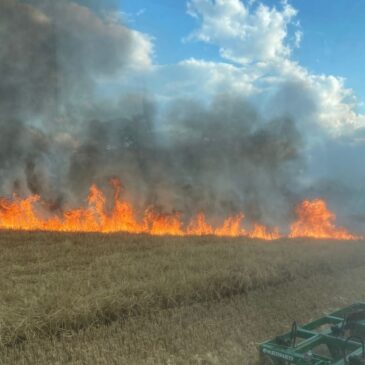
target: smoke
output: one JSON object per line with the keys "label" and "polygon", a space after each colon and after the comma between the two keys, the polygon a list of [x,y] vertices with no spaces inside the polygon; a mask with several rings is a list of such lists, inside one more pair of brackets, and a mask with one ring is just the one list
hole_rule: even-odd
{"label": "smoke", "polygon": [[1,46],[0,51],[0,73],[2,77],[0,88],[0,113],[5,116],[19,116],[23,119],[40,118],[50,125],[49,119],[61,112],[78,116],[76,111],[90,107],[96,80],[102,77],[111,77],[130,67],[149,62],[147,40],[121,25],[97,16],[91,9],[66,0],[56,1],[36,1],[36,5],[31,5],[14,0],[3,0],[0,4],[0,18],[1,22],[0,33]]}
{"label": "smoke", "polygon": [[101,9],[86,1],[30,1],[2,0],[0,4],[0,73],[2,80],[0,87],[0,162],[1,194],[40,194],[52,209],[62,209],[81,203],[85,198],[90,184],[96,183],[106,189],[108,179],[113,176],[120,176],[126,189],[127,198],[141,209],[151,205],[169,212],[178,210],[190,215],[202,210],[213,217],[244,211],[248,219],[269,224],[284,224],[300,194],[301,185],[299,177],[305,163],[302,154],[304,142],[292,117],[281,116],[268,120],[238,94],[220,93],[209,104],[185,99],[176,100],[163,108],[147,94],[125,92],[117,102],[106,102],[100,95],[99,80],[130,73],[137,68],[149,66],[152,47],[148,39],[103,15]]}
{"label": "smoke", "polygon": [[[128,118],[122,118],[111,121],[91,121],[85,129],[86,134],[80,138],[78,147],[71,156],[68,181],[72,191],[82,193],[92,181],[101,184],[106,176],[119,175],[131,193],[130,197],[136,204],[160,206],[167,211],[180,210],[191,215],[201,210],[219,215],[245,210],[249,219],[273,223],[278,208],[286,217],[296,194],[295,190],[298,171],[302,164],[300,154],[301,139],[293,121],[287,118],[266,121],[259,116],[252,106],[248,104],[238,96],[223,94],[216,97],[210,105],[206,106],[193,101],[179,100],[169,107],[162,117],[157,114],[153,103],[145,99],[140,100],[142,110]],[[131,97],[124,102],[131,103]]]}
{"label": "smoke", "polygon": [[365,179],[365,171],[363,157],[365,154],[365,146],[364,141],[360,136],[365,132],[362,130],[356,130],[356,139],[353,134],[340,138],[333,139],[329,138],[325,139],[312,150],[310,168],[307,173],[310,178],[310,182],[303,191],[308,197],[321,196],[329,202],[331,207],[337,214],[338,220],[355,231],[362,232],[365,221],[365,190],[363,182]]}

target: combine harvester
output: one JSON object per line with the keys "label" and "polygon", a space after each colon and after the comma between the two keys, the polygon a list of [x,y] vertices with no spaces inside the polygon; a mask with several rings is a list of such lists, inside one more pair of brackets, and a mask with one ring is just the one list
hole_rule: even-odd
{"label": "combine harvester", "polygon": [[365,303],[356,303],[348,307],[343,308],[321,318],[299,327],[294,321],[291,330],[291,331],[259,345],[260,357],[259,365],[365,365],[365,350],[364,346],[365,332]]}

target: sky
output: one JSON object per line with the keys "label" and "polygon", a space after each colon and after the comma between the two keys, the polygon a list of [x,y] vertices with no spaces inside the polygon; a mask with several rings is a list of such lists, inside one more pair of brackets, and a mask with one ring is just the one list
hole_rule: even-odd
{"label": "sky", "polygon": [[143,85],[161,105],[172,102],[177,98],[189,98],[209,103],[217,94],[224,93],[238,95],[252,103],[267,120],[286,116],[293,119],[303,141],[301,153],[304,157],[303,169],[298,171],[300,190],[313,197],[323,196],[353,221],[355,215],[362,217],[359,224],[363,225],[365,199],[361,182],[365,180],[365,92],[364,88],[365,76],[362,66],[365,62],[365,36],[363,18],[365,11],[365,2],[361,0],[322,0],[318,1],[296,0],[121,0],[117,7],[121,13],[123,22],[147,37],[151,45],[150,62],[152,72],[139,74],[128,86]]}
{"label": "sky", "polygon": [[361,16],[365,11],[365,1],[324,0],[108,0],[0,0],[0,73],[2,80],[0,84],[0,178],[3,183],[0,192],[8,194],[15,188],[24,193],[40,194],[56,204],[79,199],[92,183],[107,181],[107,177],[118,175],[141,204],[157,202],[169,211],[173,209],[185,210],[190,199],[190,211],[205,206],[209,211],[242,209],[271,224],[278,217],[277,210],[288,218],[299,199],[322,197],[349,222],[365,227],[365,93],[362,86],[365,78],[361,65],[365,63],[363,22]]}
{"label": "sky", "polygon": [[[365,74],[362,69],[365,62],[365,36],[363,18],[365,11],[365,2],[361,0],[322,0],[318,1],[298,0],[293,0],[289,2],[298,12],[296,19],[300,24],[298,28],[302,33],[300,47],[294,49],[292,57],[313,73],[340,76],[346,78],[346,86],[354,90],[360,101],[365,101]],[[120,10],[124,12],[126,21],[136,29],[148,34],[154,38],[156,62],[164,64],[174,63],[190,57],[202,58],[215,61],[219,60],[219,53],[217,47],[199,42],[184,42],[185,37],[197,26],[197,21],[187,14],[187,2],[183,0],[120,0]],[[280,1],[271,0],[263,2],[269,6],[280,7]],[[365,112],[365,107],[361,107]]]}

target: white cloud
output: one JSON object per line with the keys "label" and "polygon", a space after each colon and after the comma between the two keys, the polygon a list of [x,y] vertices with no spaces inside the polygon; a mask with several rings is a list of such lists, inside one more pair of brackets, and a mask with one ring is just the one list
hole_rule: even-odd
{"label": "white cloud", "polygon": [[[290,111],[293,116],[300,120],[307,116],[310,116],[311,122],[317,122],[326,132],[335,136],[350,133],[357,129],[365,126],[365,116],[355,112],[358,103],[354,92],[350,88],[346,88],[344,78],[331,75],[321,75],[313,74],[299,64],[288,59],[271,65],[271,67],[267,72],[270,74],[275,75],[274,84],[279,93],[286,89],[288,84],[297,86],[287,96],[286,100],[282,100],[281,108],[283,112]],[[312,101],[310,107],[307,102],[309,99]],[[304,109],[297,106],[301,105],[307,107]]]}
{"label": "white cloud", "polygon": [[294,46],[297,48],[299,48],[302,40],[303,34],[301,31],[296,31],[294,35]]}
{"label": "white cloud", "polygon": [[[198,28],[189,36],[189,40],[196,40],[216,45],[222,58],[226,60],[224,67],[219,63],[190,60],[180,63],[180,66],[188,67],[192,75],[202,83],[205,76],[209,90],[222,90],[222,84],[227,89],[229,84],[234,91],[238,84],[246,93],[259,94],[261,99],[260,103],[267,102],[269,113],[282,113],[292,115],[301,123],[313,123],[323,127],[323,130],[333,135],[344,134],[365,126],[365,116],[355,112],[358,104],[352,90],[346,87],[344,78],[328,75],[315,75],[291,59],[291,54],[294,48],[299,47],[303,34],[297,19],[297,11],[286,1],[281,1],[281,8],[271,7],[251,1],[231,0],[189,0],[188,5],[188,13],[200,21]],[[289,26],[297,28],[289,38]],[[231,70],[228,62],[232,62],[237,65]]]}
{"label": "white cloud", "polygon": [[140,32],[131,29],[131,33],[135,43],[135,45],[130,55],[131,65],[132,68],[148,68],[152,67],[152,58],[154,50],[154,46],[152,37],[146,35]]}
{"label": "white cloud", "polygon": [[287,35],[287,26],[291,24],[297,13],[295,9],[284,1],[280,10],[260,4],[254,9],[239,0],[190,0],[188,3],[188,13],[201,21],[201,26],[194,32],[190,35],[190,39],[195,39],[218,45],[222,57],[228,60],[243,64],[260,61],[266,62],[275,59],[288,56],[290,53],[290,47],[284,42]]}
{"label": "white cloud", "polygon": [[[243,73],[241,68],[231,64],[222,62],[213,62],[191,58],[181,62],[174,67],[177,75],[180,75],[186,86],[185,93],[195,97],[201,95],[212,97],[218,93],[227,92],[234,92],[239,93],[243,96],[248,96],[255,92],[255,88],[254,80],[259,76],[256,74]],[[177,87],[177,85],[171,84],[169,88],[171,93],[175,90],[179,88],[181,84]]]}
{"label": "white cloud", "polygon": [[300,46],[302,35],[296,11],[288,2],[282,1],[280,7],[268,7],[256,1],[252,2],[236,0],[191,0],[187,3],[189,14],[199,20],[198,28],[190,35],[190,39],[211,43],[217,46],[223,59],[219,61],[189,58],[175,64],[167,65],[152,65],[151,57],[153,49],[152,40],[145,35],[130,29],[136,41],[131,55],[132,65],[139,65],[138,72],[131,72],[111,81],[110,89],[115,90],[119,87],[135,90],[139,89],[148,90],[163,104],[178,97],[196,98],[205,101],[213,97],[218,93],[237,93],[255,102],[261,110],[265,111],[268,117],[286,114],[295,118],[301,130],[311,133],[312,128],[318,128],[323,132],[336,136],[350,133],[365,126],[365,116],[356,112],[358,103],[352,90],[346,87],[344,78],[328,75],[314,74],[290,58],[293,49]]}

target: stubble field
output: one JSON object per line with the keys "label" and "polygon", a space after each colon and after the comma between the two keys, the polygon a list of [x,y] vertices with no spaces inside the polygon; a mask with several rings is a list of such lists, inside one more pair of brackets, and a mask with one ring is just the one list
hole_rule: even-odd
{"label": "stubble field", "polygon": [[10,232],[0,232],[0,364],[255,364],[257,357],[257,343],[288,329],[293,318],[303,322],[341,306],[365,299],[365,244],[360,241],[318,241],[303,239],[268,242],[242,238],[191,237],[186,238],[115,234],[111,235]]}

